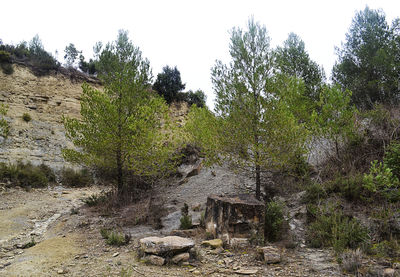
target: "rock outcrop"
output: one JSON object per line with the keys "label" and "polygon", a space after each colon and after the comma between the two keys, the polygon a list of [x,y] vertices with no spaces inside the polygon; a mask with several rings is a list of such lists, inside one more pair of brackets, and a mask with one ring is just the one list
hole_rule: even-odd
{"label": "rock outcrop", "polygon": [[[35,76],[28,68],[23,66],[13,65],[15,72],[11,75],[6,75],[0,72],[0,102],[8,105],[8,112],[6,118],[10,126],[10,134],[3,142],[0,148],[0,162],[12,162],[21,161],[25,162],[29,161],[34,164],[44,163],[54,168],[60,168],[64,166],[64,161],[61,154],[61,149],[70,145],[66,139],[62,121],[62,116],[79,117],[80,111],[80,96],[82,92],[82,79],[75,80],[72,76],[59,73],[40,77]],[[27,122],[22,119],[24,113],[29,114],[32,120]],[[92,79],[85,80],[94,86],[99,87],[99,84]]]}

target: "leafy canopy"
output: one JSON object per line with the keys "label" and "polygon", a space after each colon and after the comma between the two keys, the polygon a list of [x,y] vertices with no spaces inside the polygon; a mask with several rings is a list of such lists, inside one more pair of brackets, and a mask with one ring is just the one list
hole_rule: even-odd
{"label": "leafy canopy", "polygon": [[312,101],[318,101],[320,91],[325,78],[325,74],[322,68],[318,66],[318,64],[310,59],[309,55],[305,49],[305,45],[299,36],[293,33],[290,33],[287,40],[284,43],[283,47],[277,47],[275,54],[275,60],[277,69],[282,73],[302,79],[304,81],[306,88],[306,94]]}
{"label": "leafy canopy", "polygon": [[194,108],[190,111],[187,129],[193,140],[203,148],[208,158],[214,162],[225,159],[242,168],[252,168],[256,177],[256,197],[260,199],[261,173],[267,170],[281,169],[289,164],[293,157],[301,153],[307,133],[304,127],[296,118],[294,111],[298,105],[295,104],[304,89],[304,83],[293,77],[286,77],[286,82],[279,82],[284,76],[279,75],[273,76],[273,57],[270,48],[270,39],[265,28],[250,18],[246,32],[239,28],[234,28],[231,33],[231,41],[230,46],[231,62],[227,66],[218,60],[212,70],[212,80],[216,96],[216,115],[207,109]]}
{"label": "leafy canopy", "polygon": [[157,78],[152,88],[169,103],[170,103],[177,99],[177,95],[179,91],[185,90],[185,84],[182,83],[180,73],[176,66],[173,68],[168,66],[164,66],[162,72],[157,75]]}
{"label": "leafy canopy", "polygon": [[99,54],[98,65],[98,75],[104,85],[104,90],[93,88],[86,84],[82,85],[83,91],[81,102],[81,119],[63,118],[67,136],[79,150],[71,149],[64,149],[64,156],[68,160],[91,166],[97,166],[109,168],[116,171],[118,188],[119,193],[124,192],[125,186],[123,173],[129,170],[141,176],[154,175],[160,173],[169,166],[168,160],[173,147],[170,137],[171,133],[167,127],[168,123],[168,109],[163,99],[150,93],[151,73],[149,61],[143,58],[139,49],[133,45],[125,31],[120,31],[117,40],[106,45]]}
{"label": "leafy canopy", "polygon": [[341,49],[337,49],[338,60],[333,69],[333,81],[352,91],[352,99],[353,103],[362,108],[372,108],[375,103],[390,103],[397,102],[399,97],[399,84],[400,58],[399,60],[400,44],[399,19],[395,20],[390,28],[386,21],[385,14],[380,10],[374,10],[367,7],[362,11],[357,12],[352,21],[349,31],[346,35],[346,40]]}

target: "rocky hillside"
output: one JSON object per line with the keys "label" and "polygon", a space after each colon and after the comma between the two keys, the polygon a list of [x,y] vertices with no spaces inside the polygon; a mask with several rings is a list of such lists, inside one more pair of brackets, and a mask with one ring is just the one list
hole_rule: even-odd
{"label": "rocky hillside", "polygon": [[[79,116],[80,108],[79,99],[82,92],[81,86],[84,80],[80,79],[76,79],[71,75],[59,73],[47,76],[39,77],[35,76],[27,67],[14,65],[14,73],[11,75],[6,75],[0,72],[0,102],[5,103],[8,107],[8,113],[6,118],[10,125],[10,133],[8,137],[2,144],[0,150],[0,161],[7,162],[14,162],[20,160],[24,162],[30,161],[34,164],[46,163],[54,168],[59,168],[63,166],[64,162],[61,156],[61,149],[69,144],[66,140],[62,120],[62,115],[74,117]],[[25,121],[22,116],[27,113],[32,119],[29,121]],[[96,81],[91,79],[87,79],[92,85],[97,86]]]}
{"label": "rocky hillside", "polygon": [[[81,84],[87,82],[96,87],[100,87],[98,80],[85,77],[81,74],[74,74],[67,70],[60,71],[47,76],[37,77],[27,67],[14,64],[14,74],[5,76],[0,70],[0,103],[8,104],[8,112],[6,118],[10,125],[10,133],[7,139],[3,140],[0,149],[0,162],[12,162],[21,161],[36,164],[44,163],[53,168],[58,169],[66,165],[61,155],[61,149],[68,146],[62,122],[62,116],[79,117],[80,109],[80,96],[82,92]],[[178,124],[183,124],[184,116],[188,111],[188,105],[184,103],[171,104],[171,116],[175,118]],[[32,119],[28,121],[23,119],[23,114],[28,114]]]}

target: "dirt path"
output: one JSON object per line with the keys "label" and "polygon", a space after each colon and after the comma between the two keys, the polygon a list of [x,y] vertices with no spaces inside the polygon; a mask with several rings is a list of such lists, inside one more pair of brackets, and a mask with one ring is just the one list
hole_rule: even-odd
{"label": "dirt path", "polygon": [[[204,207],[207,195],[213,193],[227,193],[241,191],[247,187],[241,188],[237,185],[251,181],[243,177],[238,177],[221,168],[203,169],[199,175],[191,177],[183,184],[169,186],[159,192],[171,212],[163,219],[164,229],[156,230],[148,226],[139,225],[120,229],[132,234],[132,241],[127,246],[113,247],[107,245],[98,231],[102,228],[112,226],[119,228],[115,217],[104,216],[83,205],[82,198],[100,192],[102,188],[95,187],[79,189],[69,189],[58,187],[27,192],[21,189],[7,189],[0,192],[0,255],[0,276],[172,276],[244,276],[238,273],[242,270],[255,270],[253,276],[340,276],[337,265],[328,251],[303,248],[287,251],[283,263],[276,265],[265,265],[256,259],[255,249],[229,250],[214,250],[199,248],[200,261],[186,266],[166,266],[160,267],[143,264],[136,256],[139,238],[149,235],[167,234],[169,230],[179,225],[179,209],[184,202],[192,205],[199,203]],[[20,247],[29,242],[34,238],[36,245],[25,250]],[[195,239],[198,246],[202,238],[198,235]]]}

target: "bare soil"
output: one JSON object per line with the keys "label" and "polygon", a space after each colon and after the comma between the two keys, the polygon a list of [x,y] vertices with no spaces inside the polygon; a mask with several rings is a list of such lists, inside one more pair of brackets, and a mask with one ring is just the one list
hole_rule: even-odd
{"label": "bare soil", "polygon": [[[179,180],[155,191],[153,197],[159,201],[167,212],[161,220],[163,228],[157,230],[150,226],[132,224],[138,215],[133,212],[133,207],[122,210],[120,214],[111,212],[106,213],[87,207],[81,199],[101,192],[104,187],[73,188],[53,187],[28,191],[18,188],[0,190],[0,276],[55,276],[59,275],[72,276],[243,276],[243,270],[257,270],[252,276],[342,276],[332,253],[328,250],[319,250],[300,247],[285,250],[284,260],[280,264],[266,265],[257,259],[254,247],[246,249],[209,249],[199,247],[199,260],[183,266],[169,265],[161,267],[145,264],[137,256],[138,240],[149,235],[165,235],[179,226],[180,208],[185,202],[191,206],[199,204],[204,211],[207,194],[244,192],[252,181],[245,177],[239,177],[223,168],[212,169],[202,169],[200,174],[187,179],[179,184]],[[121,247],[108,246],[100,234],[100,228],[111,228],[130,234],[132,238],[129,244]],[[204,231],[199,230],[194,238],[197,246],[205,237]],[[24,245],[33,239],[37,243],[34,247],[23,249]],[[196,220],[201,212],[191,212]],[[122,217],[131,224],[122,224]]]}

